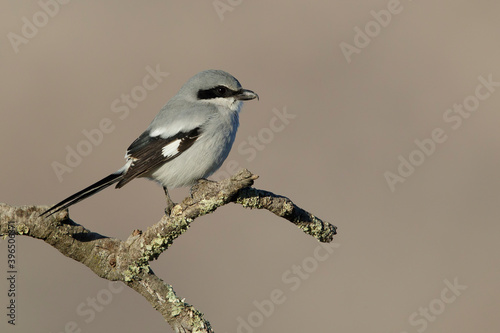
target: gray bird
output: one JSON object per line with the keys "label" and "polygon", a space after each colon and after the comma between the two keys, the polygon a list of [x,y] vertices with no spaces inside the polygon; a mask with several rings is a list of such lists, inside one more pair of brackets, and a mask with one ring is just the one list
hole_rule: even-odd
{"label": "gray bird", "polygon": [[163,186],[167,199],[167,214],[174,205],[168,193],[168,189],[193,185],[197,180],[208,177],[219,169],[231,150],[239,124],[239,114],[243,101],[258,98],[257,94],[252,91],[244,89],[236,78],[223,70],[207,70],[199,73],[188,80],[160,111],[145,131],[129,146],[125,157],[126,163],[122,168],[115,172],[60,202],[41,214],[49,216],[74,204],[116,183],[116,188],[120,188],[137,177],[144,177],[157,182]]}

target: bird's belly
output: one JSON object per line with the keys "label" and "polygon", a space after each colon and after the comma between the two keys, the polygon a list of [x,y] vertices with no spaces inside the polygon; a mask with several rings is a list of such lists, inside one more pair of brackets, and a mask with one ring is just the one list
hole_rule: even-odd
{"label": "bird's belly", "polygon": [[202,139],[197,142],[189,149],[176,158],[168,162],[150,174],[148,178],[156,181],[167,188],[173,188],[193,185],[198,179],[208,177],[218,170],[228,155],[234,141],[234,135],[223,135],[226,133],[220,133],[219,137],[211,137],[210,140],[204,140]]}

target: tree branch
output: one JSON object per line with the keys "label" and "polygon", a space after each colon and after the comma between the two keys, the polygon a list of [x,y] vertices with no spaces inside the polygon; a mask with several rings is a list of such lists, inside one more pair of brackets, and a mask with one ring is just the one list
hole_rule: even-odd
{"label": "tree branch", "polygon": [[145,231],[135,230],[126,241],[104,236],[89,230],[70,219],[66,209],[47,218],[38,216],[46,210],[48,206],[25,206],[15,207],[0,203],[0,235],[16,234],[24,235],[45,241],[66,256],[84,264],[100,277],[113,281],[121,281],[145,297],[155,309],[159,311],[176,332],[213,332],[209,322],[203,318],[203,314],[177,296],[171,286],[163,281],[151,270],[149,262],[155,259],[171,245],[175,239],[185,232],[196,218],[215,211],[218,207],[234,202],[248,208],[265,209],[290,221],[306,233],[323,242],[331,242],[336,232],[336,227],[318,218],[295,205],[290,199],[266,191],[250,188],[257,176],[244,169],[230,178],[217,182],[201,180],[192,189],[192,195],[175,206],[170,213]]}

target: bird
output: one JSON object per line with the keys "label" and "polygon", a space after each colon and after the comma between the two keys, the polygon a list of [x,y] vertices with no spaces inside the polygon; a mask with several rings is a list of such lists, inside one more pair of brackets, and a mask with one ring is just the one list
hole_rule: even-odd
{"label": "bird", "polygon": [[168,189],[194,185],[200,179],[205,179],[219,169],[228,155],[234,142],[239,124],[239,115],[244,101],[259,99],[258,95],[251,90],[243,89],[239,81],[232,75],[222,70],[211,69],[200,72],[189,79],[180,89],[161,109],[144,132],[128,147],[125,157],[126,163],[122,168],[56,204],[40,214],[47,217],[71,206],[89,197],[114,184],[116,188],[121,188],[135,178],[146,178],[162,185],[168,202],[164,212],[169,213],[175,204],[171,200]]}

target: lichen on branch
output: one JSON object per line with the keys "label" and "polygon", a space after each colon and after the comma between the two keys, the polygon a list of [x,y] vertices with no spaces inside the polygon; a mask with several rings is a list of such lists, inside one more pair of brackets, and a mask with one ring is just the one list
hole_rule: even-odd
{"label": "lichen on branch", "polygon": [[70,219],[67,209],[46,218],[39,216],[49,207],[45,206],[11,206],[0,202],[0,236],[9,235],[9,222],[14,221],[16,234],[30,237],[42,240],[57,249],[64,255],[84,264],[100,277],[113,281],[121,281],[145,297],[155,309],[159,311],[176,332],[213,332],[209,322],[204,318],[202,313],[176,295],[173,287],[163,281],[151,270],[149,262],[156,259],[173,244],[176,239],[187,231],[189,227],[198,217],[211,213],[220,207],[232,202],[253,209],[265,209],[291,222],[307,234],[322,242],[331,242],[336,232],[336,227],[320,219],[299,207],[286,197],[250,187],[258,177],[245,169],[229,178],[218,182],[201,180],[192,188],[191,195],[173,207],[169,214],[143,232],[135,229],[126,241],[104,236],[89,230]]}

